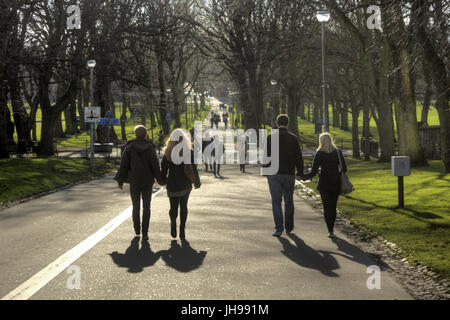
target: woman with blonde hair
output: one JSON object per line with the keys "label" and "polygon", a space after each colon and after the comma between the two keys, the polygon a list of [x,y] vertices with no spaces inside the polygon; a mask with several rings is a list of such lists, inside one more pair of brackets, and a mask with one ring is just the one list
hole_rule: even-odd
{"label": "woman with blonde hair", "polygon": [[[200,188],[201,184],[196,164],[194,162],[194,154],[189,137],[182,129],[175,129],[172,133],[166,144],[161,165],[161,172],[164,179],[168,176],[167,185],[167,193],[170,200],[170,209],[169,214],[171,222],[171,234],[173,238],[177,238],[177,226],[176,221],[178,214],[178,208],[180,208],[180,230],[179,234],[181,239],[185,239],[185,228],[188,212],[187,206],[190,193],[192,190],[192,185],[194,182],[195,189]],[[185,150],[189,153],[184,155]]]}
{"label": "woman with blonde hair", "polygon": [[329,133],[322,133],[319,137],[319,146],[315,155],[314,158],[311,170],[308,174],[301,176],[302,180],[308,180],[315,176],[319,171],[319,180],[317,185],[317,189],[320,193],[324,209],[324,216],[328,230],[328,237],[333,238],[334,234],[333,230],[336,217],[336,208],[338,199],[340,192],[340,178],[341,172],[345,173],[347,169],[344,157],[342,151],[334,145],[332,137]]}

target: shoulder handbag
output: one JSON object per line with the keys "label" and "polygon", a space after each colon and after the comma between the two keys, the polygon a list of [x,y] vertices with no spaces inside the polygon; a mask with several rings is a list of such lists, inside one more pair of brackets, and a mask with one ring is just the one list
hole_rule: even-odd
{"label": "shoulder handbag", "polygon": [[189,181],[193,184],[195,183],[195,176],[192,164],[184,164],[184,172]]}
{"label": "shoulder handbag", "polygon": [[340,180],[340,194],[344,195],[347,194],[351,193],[354,189],[353,185],[352,184],[346,174],[346,173],[343,172],[343,169],[339,150],[337,150],[338,160],[339,160]]}

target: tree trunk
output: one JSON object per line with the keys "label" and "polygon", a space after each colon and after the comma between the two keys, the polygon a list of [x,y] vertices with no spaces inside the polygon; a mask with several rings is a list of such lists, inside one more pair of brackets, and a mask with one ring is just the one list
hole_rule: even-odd
{"label": "tree trunk", "polygon": [[163,50],[159,47],[163,45],[159,42],[155,50],[157,59],[157,63],[158,81],[160,93],[159,106],[159,113],[162,127],[166,135],[170,135],[169,124],[166,120],[167,112],[168,108],[166,96],[166,91],[164,79],[164,63],[162,51]]}
{"label": "tree trunk", "polygon": [[391,157],[395,154],[395,140],[394,142],[395,135],[393,118],[392,105],[389,96],[389,72],[390,59],[387,44],[384,45],[382,53],[383,54],[380,67],[379,77],[378,99],[377,103],[378,107],[378,119],[377,128],[379,133],[381,153],[379,160],[381,162],[387,162],[391,161]]}
{"label": "tree trunk", "polygon": [[299,113],[300,119],[305,120],[306,120],[305,111],[305,104],[302,100],[299,105]]}
{"label": "tree trunk", "polygon": [[77,92],[77,96],[78,104],[77,106],[80,119],[80,130],[83,131],[87,131],[88,127],[84,121],[84,107],[88,105],[85,96],[85,91],[84,86],[85,88],[85,82],[83,78],[80,83],[80,87]]}
{"label": "tree trunk", "polygon": [[62,114],[63,113],[59,112],[58,113],[55,124],[55,128],[54,137],[56,138],[60,138],[64,137],[64,134],[62,124]]}
{"label": "tree trunk", "polygon": [[448,98],[440,97],[436,102],[436,106],[438,110],[440,124],[441,144],[441,154],[445,169],[445,172],[450,173],[450,130],[449,126],[450,120],[450,109],[448,103]]}
{"label": "tree trunk", "polygon": [[421,146],[417,121],[415,92],[410,64],[412,60],[409,55],[404,39],[405,34],[407,33],[404,21],[400,2],[390,2],[387,0],[382,0],[382,13],[386,20],[391,22],[386,24],[384,32],[388,35],[388,39],[394,65],[397,69],[395,74],[399,90],[399,104],[396,109],[399,138],[398,144],[399,146],[399,156],[410,156],[410,162],[412,167],[425,166],[427,163]]}
{"label": "tree trunk", "polygon": [[289,131],[299,137],[298,126],[298,121],[297,117],[299,98],[296,88],[293,84],[292,86],[289,87],[287,91],[288,95],[288,108],[289,126],[288,124]]}
{"label": "tree trunk", "polygon": [[352,110],[352,144],[353,158],[358,159],[360,159],[360,152],[359,135],[358,120],[360,112],[360,109],[355,105],[357,104],[353,103]]}
{"label": "tree trunk", "polygon": [[341,124],[340,128],[345,131],[349,131],[348,112],[349,114],[348,106],[346,103],[342,103],[341,106]]}
{"label": "tree trunk", "polygon": [[[438,111],[440,123],[441,145],[441,155],[445,168],[445,172],[450,172],[450,109],[449,105],[450,95],[450,80],[444,60],[438,55],[434,44],[431,40],[425,29],[429,20],[430,19],[426,19],[426,7],[427,3],[422,0],[419,0],[414,3],[413,9],[416,13],[417,19],[416,18],[418,32],[418,36],[421,41],[423,47],[424,57],[426,60],[426,65],[431,68],[431,72],[435,86],[437,99],[435,105]],[[444,11],[442,1],[437,1],[436,6],[437,4],[436,11],[443,17]],[[445,23],[445,21],[437,21],[434,23]]]}
{"label": "tree trunk", "polygon": [[55,151],[54,148],[54,141],[53,143],[55,127],[57,119],[57,113],[52,112],[51,108],[42,108],[42,118],[41,137],[39,147],[39,156],[49,156],[53,155]]}
{"label": "tree trunk", "polygon": [[8,74],[8,79],[9,89],[12,107],[13,113],[14,122],[16,129],[18,140],[18,145],[24,147],[31,145],[31,137],[30,135],[32,127],[28,128],[28,114],[23,102],[20,90],[20,82],[18,79],[18,71],[15,67],[11,67]]}
{"label": "tree trunk", "polygon": [[72,135],[76,133],[77,132],[76,127],[76,119],[74,122],[74,116],[75,102],[72,102],[69,106],[69,108],[65,110],[64,111],[64,115],[66,127],[65,133],[69,135]]}
{"label": "tree trunk", "polygon": [[423,63],[423,74],[425,83],[424,94],[423,106],[421,114],[421,122],[428,124],[428,115],[433,91],[432,90],[432,84],[431,73],[428,65],[424,62]]}
{"label": "tree trunk", "polygon": [[8,147],[7,126],[7,121],[9,113],[8,114],[7,95],[7,89],[4,83],[2,78],[0,76],[0,159],[8,159],[9,157]]}
{"label": "tree trunk", "polygon": [[127,99],[125,94],[123,94],[122,97],[122,106],[121,123],[121,133],[122,141],[127,141],[126,131],[127,113]]}

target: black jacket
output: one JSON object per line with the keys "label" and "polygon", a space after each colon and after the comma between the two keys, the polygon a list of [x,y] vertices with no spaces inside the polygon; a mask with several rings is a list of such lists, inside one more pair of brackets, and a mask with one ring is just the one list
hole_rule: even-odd
{"label": "black jacket", "polygon": [[[161,163],[161,170],[163,179],[166,179],[168,176],[167,183],[167,192],[172,193],[178,192],[189,189],[192,189],[192,185],[186,175],[184,171],[184,163],[177,165],[170,161],[164,156]],[[194,162],[194,154],[195,153],[191,152],[191,164],[192,164],[195,177],[195,186],[199,188],[201,184],[197,168],[197,166]]]}
{"label": "black jacket", "polygon": [[341,150],[338,149],[330,153],[325,152],[320,150],[316,152],[313,162],[311,172],[301,177],[306,180],[308,180],[315,176],[319,171],[319,180],[317,186],[317,190],[322,191],[333,191],[340,192],[340,182],[339,161],[338,156],[340,157],[342,164],[342,171],[345,172],[347,171],[347,167]]}
{"label": "black jacket", "polygon": [[[295,169],[297,169],[297,173],[303,173],[303,167],[304,165],[303,160],[302,153],[299,141],[297,137],[284,128],[279,128],[279,168],[277,174],[295,175]],[[273,134],[272,134],[267,137],[266,146],[267,157],[271,157],[271,142]],[[270,162],[269,164],[263,165],[263,167],[270,167]]]}
{"label": "black jacket", "polygon": [[142,187],[154,184],[156,178],[159,184],[164,184],[165,181],[161,178],[161,173],[158,159],[154,147],[153,143],[149,140],[141,138],[137,138],[128,142],[123,153],[120,168],[115,178],[120,186],[125,182]]}

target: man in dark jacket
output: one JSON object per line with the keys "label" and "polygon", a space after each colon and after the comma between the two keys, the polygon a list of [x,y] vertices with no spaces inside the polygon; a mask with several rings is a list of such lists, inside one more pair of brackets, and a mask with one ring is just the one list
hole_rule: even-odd
{"label": "man in dark jacket", "polygon": [[[269,188],[272,200],[272,207],[275,224],[275,232],[271,235],[279,237],[285,228],[288,234],[294,229],[294,203],[293,198],[294,194],[296,169],[298,174],[303,174],[303,159],[299,141],[297,137],[288,131],[288,127],[289,119],[287,115],[282,114],[277,117],[276,123],[279,130],[277,134],[278,142],[278,157],[272,155],[272,141],[274,134],[268,136],[266,143],[266,147],[265,154],[270,158],[274,158],[278,163],[278,170],[274,173],[267,175]],[[284,197],[285,207],[285,217],[283,220],[282,201]],[[272,163],[263,164],[264,168],[272,167]]]}
{"label": "man in dark jacket", "polygon": [[[165,183],[161,176],[160,166],[153,143],[148,138],[148,134],[147,129],[143,126],[136,126],[135,131],[136,139],[128,142],[123,154],[119,170],[115,178],[117,181],[120,189],[123,190],[123,183],[130,183],[130,191],[133,207],[133,211],[132,215],[135,233],[138,237],[142,233],[143,240],[148,240],[148,234],[150,215],[150,209],[153,185],[156,179],[160,185],[164,185]],[[141,196],[143,203],[142,230],[140,219],[140,202]]]}

